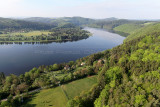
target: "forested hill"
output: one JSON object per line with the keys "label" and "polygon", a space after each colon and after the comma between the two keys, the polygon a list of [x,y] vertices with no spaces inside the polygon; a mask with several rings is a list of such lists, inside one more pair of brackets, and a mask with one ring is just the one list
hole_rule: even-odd
{"label": "forested hill", "polygon": [[0,30],[13,30],[26,29],[41,30],[51,29],[52,28],[56,26],[54,25],[50,25],[42,23],[34,22],[25,21],[21,20],[18,20],[6,18],[0,18]]}
{"label": "forested hill", "polygon": [[98,28],[105,29],[111,32],[117,33],[123,36],[127,36],[135,32],[135,31],[148,25],[151,24],[155,23],[157,21],[141,20],[136,20],[122,19],[118,19],[113,17],[109,18],[101,19],[95,19],[79,17],[68,17],[56,18],[52,18],[36,17],[33,17],[29,18],[25,18],[21,20],[23,20],[33,22],[43,23],[45,24],[58,26],[62,26],[68,23],[71,23],[77,26],[86,26]]}
{"label": "forested hill", "polygon": [[152,35],[154,33],[160,33],[160,23],[153,23],[145,27],[143,27],[140,29],[139,29],[135,32],[128,36],[125,41],[129,41],[135,38],[147,35]]}
{"label": "forested hill", "polygon": [[43,23],[56,25],[59,26],[63,25],[67,23],[71,23],[77,25],[78,26],[90,24],[95,22],[95,20],[94,19],[79,17],[69,17],[55,18],[50,18],[36,17],[32,17],[30,18],[26,18],[22,20],[24,20],[32,22],[39,22]]}
{"label": "forested hill", "polygon": [[123,36],[127,36],[135,32],[135,31],[148,25],[151,24],[155,23],[157,21],[151,21],[147,20],[149,21],[145,20],[146,21],[142,20],[134,20],[122,19],[118,19],[106,20],[102,19],[104,20],[97,20],[93,23],[88,25],[91,27],[93,27],[105,29],[111,32],[114,32],[119,34]]}
{"label": "forested hill", "polygon": [[[99,68],[98,75],[98,84],[93,87],[90,91],[82,93],[81,95],[68,102],[68,107],[89,107],[93,106],[98,107],[134,107],[132,106],[141,107],[143,106],[148,107],[156,107],[160,106],[160,64],[160,24],[156,23],[145,27],[136,33],[129,36],[128,39],[133,38],[126,42],[121,45],[109,50],[83,58],[86,62],[91,61],[91,66],[96,63],[99,59],[104,60],[103,67]],[[97,55],[99,56],[97,59]]]}

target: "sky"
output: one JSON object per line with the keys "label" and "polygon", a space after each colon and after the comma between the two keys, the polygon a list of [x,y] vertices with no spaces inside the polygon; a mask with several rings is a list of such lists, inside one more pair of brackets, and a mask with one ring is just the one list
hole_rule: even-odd
{"label": "sky", "polygon": [[0,0],[0,5],[1,3],[0,10],[0,17],[68,17],[79,16],[83,17],[99,19],[112,17],[128,19],[160,19],[160,13],[159,15],[160,9],[160,0]]}

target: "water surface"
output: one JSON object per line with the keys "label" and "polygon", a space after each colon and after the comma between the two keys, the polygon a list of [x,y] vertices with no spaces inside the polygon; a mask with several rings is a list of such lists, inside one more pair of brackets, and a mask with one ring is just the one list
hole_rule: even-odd
{"label": "water surface", "polygon": [[4,72],[6,75],[13,74],[19,75],[24,73],[28,71],[34,67],[37,67],[41,65],[50,65],[56,63],[60,63],[64,62],[73,61],[79,58],[98,52],[108,49],[110,49],[122,43],[123,43],[124,37],[120,36],[120,35],[108,32],[103,30],[92,28],[86,28],[84,29],[90,31],[93,35],[87,39],[82,40],[73,42],[58,43],[52,42],[54,43],[44,44],[26,44],[22,43],[21,45],[17,44],[0,45],[0,72]]}

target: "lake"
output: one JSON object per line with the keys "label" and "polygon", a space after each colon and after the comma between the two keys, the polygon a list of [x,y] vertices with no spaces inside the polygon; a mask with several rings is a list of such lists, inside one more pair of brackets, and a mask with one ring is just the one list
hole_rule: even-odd
{"label": "lake", "polygon": [[60,43],[54,43],[56,42],[45,44],[23,44],[25,43],[19,44],[6,44],[0,45],[0,72],[4,72],[6,75],[13,74],[19,75],[24,73],[30,70],[34,67],[37,67],[41,65],[51,65],[55,63],[59,63],[71,61],[74,61],[79,58],[87,56],[91,54],[99,52],[108,49],[110,49],[118,45],[122,44],[125,37],[120,36],[120,35],[108,32],[104,30],[93,28],[85,28],[83,29],[87,30],[93,34],[92,36],[87,39],[79,40],[79,41]]}

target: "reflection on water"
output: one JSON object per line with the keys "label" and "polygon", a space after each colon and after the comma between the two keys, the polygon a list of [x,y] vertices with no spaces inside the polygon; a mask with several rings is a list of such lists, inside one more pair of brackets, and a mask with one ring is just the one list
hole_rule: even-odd
{"label": "reflection on water", "polygon": [[[79,41],[79,40],[69,40],[70,41],[64,40],[64,41],[42,41],[42,42],[0,42],[0,45],[8,45],[8,44],[18,44],[18,45],[23,45],[23,44],[32,44],[33,46],[34,44],[49,44],[54,42],[54,43],[66,43],[67,42]],[[87,39],[87,38],[84,38],[84,39]],[[81,40],[81,39],[80,40]]]}
{"label": "reflection on water", "polygon": [[86,28],[84,29],[89,31],[94,35],[87,39],[79,40],[80,41],[67,42],[57,43],[53,42],[47,43],[38,42],[30,43],[12,43],[0,45],[0,72],[4,72],[7,76],[8,75],[12,73],[18,75],[30,70],[34,67],[37,67],[41,65],[50,65],[56,63],[69,62],[67,61],[75,60],[82,57],[101,51],[114,47],[122,43],[124,39],[124,37],[119,36],[119,35],[102,30],[91,28]]}

